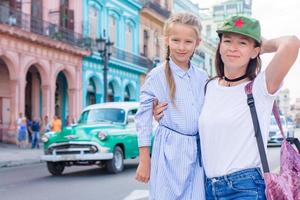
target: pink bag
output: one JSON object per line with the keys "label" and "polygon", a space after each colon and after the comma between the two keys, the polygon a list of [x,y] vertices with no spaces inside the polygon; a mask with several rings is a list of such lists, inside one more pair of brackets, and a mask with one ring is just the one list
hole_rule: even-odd
{"label": "pink bag", "polygon": [[[252,86],[253,82],[251,82],[245,86],[245,91],[247,95],[247,101],[250,109],[258,145],[259,151],[264,172],[264,176],[266,187],[266,196],[268,200],[300,200],[300,141],[296,138],[285,138],[280,119],[278,109],[276,104],[274,102],[273,109],[273,113],[274,115],[282,135],[284,139],[281,147],[280,168],[280,174],[270,173],[269,168],[261,134],[258,120],[253,97],[252,94]],[[289,142],[294,143],[299,151],[297,152]]]}
{"label": "pink bag", "polygon": [[[274,115],[279,127],[284,140],[281,147],[280,168],[280,174],[270,173],[265,173],[264,176],[266,184],[266,193],[267,199],[274,200],[300,200],[300,155],[287,140],[284,135],[281,123],[279,119],[279,113],[276,104],[273,105],[273,111]],[[296,138],[294,142],[299,149],[299,142]]]}

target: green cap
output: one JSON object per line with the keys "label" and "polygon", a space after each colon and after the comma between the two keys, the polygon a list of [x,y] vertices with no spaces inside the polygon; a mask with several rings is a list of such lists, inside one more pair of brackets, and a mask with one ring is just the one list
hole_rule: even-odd
{"label": "green cap", "polygon": [[242,16],[233,16],[224,22],[224,23],[217,31],[218,34],[227,33],[237,33],[242,35],[247,36],[255,40],[260,43],[261,43],[261,30],[260,26],[259,21],[253,18]]}

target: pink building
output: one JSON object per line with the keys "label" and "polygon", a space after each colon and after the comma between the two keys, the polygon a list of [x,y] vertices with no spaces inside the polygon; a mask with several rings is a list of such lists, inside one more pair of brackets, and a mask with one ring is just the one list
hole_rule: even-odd
{"label": "pink building", "polygon": [[[73,0],[27,0],[26,2],[15,0],[2,0],[0,6],[0,141],[15,143],[16,139],[16,123],[19,112],[31,119],[42,118],[47,115],[51,119],[55,114],[65,119],[66,112],[71,117],[76,118],[81,110],[82,102],[82,96],[81,92],[82,82],[81,72],[82,68],[82,57],[90,54],[90,52],[84,49],[82,43],[84,41],[80,34],[75,34],[74,32],[82,33],[82,28],[81,1]],[[73,14],[76,9],[76,15]]]}

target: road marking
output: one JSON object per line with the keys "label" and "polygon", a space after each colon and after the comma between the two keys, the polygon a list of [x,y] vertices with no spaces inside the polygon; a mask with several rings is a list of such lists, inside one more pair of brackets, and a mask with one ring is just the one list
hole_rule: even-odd
{"label": "road marking", "polygon": [[149,191],[147,190],[135,190],[131,192],[128,196],[123,199],[124,200],[141,200],[141,199],[149,197]]}

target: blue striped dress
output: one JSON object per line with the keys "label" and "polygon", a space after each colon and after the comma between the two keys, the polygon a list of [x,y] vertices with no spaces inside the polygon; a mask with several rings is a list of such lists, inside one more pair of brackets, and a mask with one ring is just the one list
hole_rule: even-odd
{"label": "blue striped dress", "polygon": [[204,184],[204,176],[202,167],[199,164],[199,156],[197,152],[197,137],[192,135],[198,134],[198,121],[204,98],[204,85],[207,79],[206,73],[197,68],[191,66],[187,72],[183,70],[170,59],[170,65],[176,85],[175,106],[171,103],[169,96],[169,90],[164,71],[164,65],[154,68],[147,76],[141,91],[140,102],[140,108],[136,115],[136,123],[138,134],[138,141],[139,147],[151,145],[152,121],[153,121],[152,108],[152,103],[155,97],[160,102],[168,102],[168,108],[164,111],[164,115],[155,131],[154,141],[152,150],[151,163],[150,186],[150,200],[201,200],[205,199]]}

